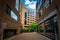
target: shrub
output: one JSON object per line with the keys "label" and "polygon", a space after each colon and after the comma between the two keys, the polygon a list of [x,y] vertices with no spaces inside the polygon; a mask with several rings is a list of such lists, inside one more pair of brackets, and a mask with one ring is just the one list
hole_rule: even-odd
{"label": "shrub", "polygon": [[22,32],[29,32],[29,29],[22,29]]}
{"label": "shrub", "polygon": [[43,28],[39,28],[39,31],[42,32],[44,31]]}
{"label": "shrub", "polygon": [[30,32],[35,32],[36,30],[37,24],[33,23],[32,23],[28,25],[28,28],[30,28]]}

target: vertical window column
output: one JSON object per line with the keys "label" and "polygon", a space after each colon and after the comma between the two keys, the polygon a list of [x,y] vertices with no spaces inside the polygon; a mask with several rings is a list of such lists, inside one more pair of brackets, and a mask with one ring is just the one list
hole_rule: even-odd
{"label": "vertical window column", "polygon": [[24,24],[26,25],[27,13],[25,11],[24,22],[25,20]]}

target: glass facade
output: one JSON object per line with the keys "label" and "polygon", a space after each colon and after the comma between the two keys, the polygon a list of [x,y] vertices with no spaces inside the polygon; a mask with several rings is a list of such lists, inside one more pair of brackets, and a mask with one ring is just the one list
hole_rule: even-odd
{"label": "glass facade", "polygon": [[49,33],[53,32],[52,33],[54,32],[53,25],[53,19],[52,18],[49,20],[45,21],[45,31],[47,32],[51,32]]}
{"label": "glass facade", "polygon": [[[58,26],[57,26],[57,16],[54,16],[50,18],[45,21],[45,32],[47,36],[47,33],[49,33],[49,35],[48,35],[50,38],[52,38],[53,40],[58,40]],[[49,36],[50,35],[50,36]]]}
{"label": "glass facade", "polygon": [[58,19],[56,15],[54,18],[54,30],[55,36],[55,40],[58,40],[58,30],[57,19]]}

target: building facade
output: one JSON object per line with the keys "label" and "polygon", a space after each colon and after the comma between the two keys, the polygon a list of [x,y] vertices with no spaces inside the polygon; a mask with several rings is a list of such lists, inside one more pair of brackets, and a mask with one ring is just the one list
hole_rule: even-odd
{"label": "building facade", "polygon": [[34,15],[34,11],[32,14],[28,14],[27,22],[27,26],[28,25],[32,23],[36,23],[36,16]]}
{"label": "building facade", "polygon": [[27,22],[28,14],[28,10],[29,9],[25,8],[24,13],[25,13],[24,16],[24,28],[28,27],[27,26]]}
{"label": "building facade", "polygon": [[[52,39],[53,40],[60,40],[60,24],[59,26],[60,22],[59,23],[60,18],[59,20],[60,16],[59,17],[60,13],[60,1],[58,0],[39,0],[41,1],[37,0],[36,11],[37,9],[36,15],[37,13],[36,17],[37,16],[38,25],[37,23],[38,27],[38,33],[39,31],[40,33],[39,28],[42,27],[44,31],[43,34],[44,35]],[[39,14],[39,15],[38,16],[38,14]]]}
{"label": "building facade", "polygon": [[24,7],[24,3],[20,3],[20,17],[22,28],[27,28],[27,27],[29,24],[34,22],[35,24],[36,22],[36,15],[34,16],[35,11],[34,13],[33,11],[29,9]]}
{"label": "building facade", "polygon": [[25,20],[25,27],[26,29],[28,25],[32,23],[36,23],[36,15],[34,15],[34,11],[28,9],[28,10],[24,12],[28,12],[27,13],[25,16],[26,17]]}
{"label": "building facade", "polygon": [[[20,30],[21,28],[20,28],[20,15],[19,15],[19,9],[18,9],[19,8],[19,0],[14,0],[14,1],[13,0],[0,0],[0,40],[2,40],[5,38],[15,35],[15,34],[19,34],[20,33]],[[18,4],[17,4],[18,3]],[[18,5],[18,6],[17,6]]]}

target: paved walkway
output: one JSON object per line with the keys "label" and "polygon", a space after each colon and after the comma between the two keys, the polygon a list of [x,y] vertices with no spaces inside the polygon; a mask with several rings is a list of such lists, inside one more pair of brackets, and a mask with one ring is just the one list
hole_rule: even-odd
{"label": "paved walkway", "polygon": [[31,32],[33,33],[23,33],[19,35],[6,39],[7,40],[52,40],[48,38],[39,34],[35,32]]}

